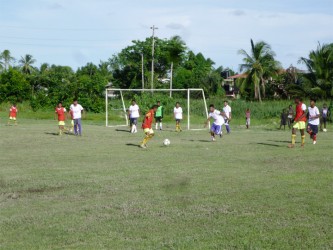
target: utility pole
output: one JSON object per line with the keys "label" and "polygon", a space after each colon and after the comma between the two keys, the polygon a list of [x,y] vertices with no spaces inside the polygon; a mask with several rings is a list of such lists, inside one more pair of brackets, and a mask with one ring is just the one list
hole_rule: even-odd
{"label": "utility pole", "polygon": [[144,56],[142,52],[141,57],[142,71],[142,89],[144,89]]}
{"label": "utility pole", "polygon": [[151,90],[153,93],[154,83],[154,52],[155,36],[155,29],[159,29],[153,25],[151,28],[153,32],[152,35],[152,67],[151,71],[152,69],[151,78]]}

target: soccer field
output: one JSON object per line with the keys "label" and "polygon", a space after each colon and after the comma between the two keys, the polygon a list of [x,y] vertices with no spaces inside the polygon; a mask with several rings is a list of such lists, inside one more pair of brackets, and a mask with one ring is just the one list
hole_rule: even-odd
{"label": "soccer field", "polygon": [[[208,131],[184,131],[180,133],[173,132],[170,126],[167,131],[157,131],[147,150],[137,147],[143,136],[141,129],[138,134],[130,134],[125,126],[117,129],[83,123],[83,137],[69,135],[57,136],[56,121],[37,120],[21,120],[18,126],[0,126],[0,249],[333,249],[333,170],[332,153],[333,139],[332,126],[328,133],[319,133],[317,145],[312,145],[307,136],[305,149],[300,148],[300,137],[298,133],[296,148],[287,149],[290,138],[290,131],[280,131],[270,126],[255,127],[248,130],[234,125],[232,133],[211,143]],[[171,145],[165,148],[161,143],[166,138],[170,139]]]}

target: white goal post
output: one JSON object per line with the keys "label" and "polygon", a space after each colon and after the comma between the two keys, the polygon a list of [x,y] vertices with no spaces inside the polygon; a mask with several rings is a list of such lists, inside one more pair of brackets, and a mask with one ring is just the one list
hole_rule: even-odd
{"label": "white goal post", "polygon": [[[187,92],[187,129],[190,130],[200,130],[198,129],[191,129],[190,126],[190,96],[192,91],[201,92],[204,104],[206,117],[208,117],[208,112],[206,100],[204,90],[200,88],[178,89],[129,89],[111,88],[107,88],[105,92],[105,100],[106,122],[106,127],[111,127],[128,126],[129,122],[127,114],[127,109],[125,105],[124,99],[123,92],[172,92]],[[122,105],[122,110],[124,113],[124,119],[127,123],[120,125],[110,125],[109,122],[109,100],[110,96],[112,96],[114,92],[119,92]]]}

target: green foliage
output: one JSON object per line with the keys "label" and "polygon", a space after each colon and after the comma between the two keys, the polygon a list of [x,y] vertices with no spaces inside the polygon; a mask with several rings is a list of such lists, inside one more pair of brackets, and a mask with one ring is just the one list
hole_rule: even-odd
{"label": "green foliage", "polygon": [[318,44],[317,50],[311,51],[308,58],[301,57],[299,61],[307,66],[308,73],[303,74],[303,85],[302,87],[306,95],[315,97],[332,98],[333,96],[333,43],[329,44],[323,44],[325,45]]}
{"label": "green foliage", "polygon": [[[275,60],[275,54],[268,43],[261,41],[255,44],[251,38],[251,50],[250,54],[243,49],[238,52],[243,56],[243,64],[240,65],[240,70],[245,72],[247,74],[247,78],[243,79],[241,85],[250,85],[254,92],[254,98],[261,101],[261,91],[264,98],[266,94],[266,83],[268,79],[274,75],[276,75],[281,66],[279,62]],[[247,89],[243,86],[241,89],[244,91]]]}
{"label": "green foliage", "polygon": [[0,102],[8,101],[13,102],[20,102],[28,99],[30,91],[30,87],[24,75],[20,72],[12,68],[10,68],[10,69],[4,72],[0,75]]}
{"label": "green foliage", "polygon": [[[101,62],[97,65],[90,63],[80,68],[75,72],[71,67],[42,63],[39,69],[33,66],[36,62],[32,55],[27,54],[20,59],[17,66],[13,65],[15,61],[9,50],[4,50],[0,55],[0,102],[13,102],[30,101],[33,110],[53,108],[61,100],[67,108],[74,98],[78,98],[81,103],[87,111],[98,112],[104,112],[104,95],[106,86],[111,86],[125,89],[132,88],[142,88],[142,76],[144,81],[144,88],[149,89],[151,85],[151,52],[152,38],[148,38],[144,41],[134,40],[132,44],[105,62]],[[274,59],[275,55],[270,46],[264,42],[254,43],[251,39],[251,50],[249,54],[244,50],[239,51],[244,57],[241,68],[247,75],[247,79],[238,79],[236,84],[244,100],[261,99],[261,94],[268,99],[283,98],[288,98],[298,95],[305,98],[312,97],[317,99],[333,97],[333,44],[319,45],[317,50],[310,52],[309,58],[301,58],[300,61],[304,63],[308,69],[308,73],[298,73],[292,66],[284,72],[280,69],[279,63]],[[223,67],[214,68],[214,62],[200,53],[196,54],[188,49],[180,37],[176,36],[169,39],[156,39],[155,47],[154,88],[169,88],[169,82],[172,72],[173,89],[200,88],[204,89],[206,97],[215,97],[224,98],[226,91],[221,87]],[[147,109],[151,101],[164,98],[158,95],[150,100],[145,95],[139,96]],[[186,98],[186,93],[174,94],[172,102],[178,98]],[[144,75],[141,74],[143,65]]]}

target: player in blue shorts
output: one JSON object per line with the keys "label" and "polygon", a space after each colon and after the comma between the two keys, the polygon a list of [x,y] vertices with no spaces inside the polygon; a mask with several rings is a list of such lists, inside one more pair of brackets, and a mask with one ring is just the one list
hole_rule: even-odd
{"label": "player in blue shorts", "polygon": [[223,117],[224,113],[219,111],[218,109],[217,111],[212,103],[209,107],[210,114],[209,112],[208,118],[205,123],[205,127],[207,126],[211,118],[215,120],[214,121],[211,127],[210,133],[211,135],[211,141],[215,141],[215,135],[219,135],[222,136],[222,126],[225,122]]}

